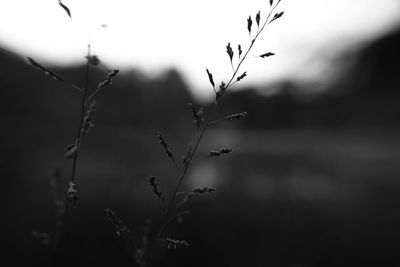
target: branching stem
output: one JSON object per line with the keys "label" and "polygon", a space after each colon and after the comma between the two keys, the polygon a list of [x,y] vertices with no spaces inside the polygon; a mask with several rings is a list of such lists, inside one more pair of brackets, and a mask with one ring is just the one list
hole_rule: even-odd
{"label": "branching stem", "polygon": [[235,79],[239,71],[242,64],[246,59],[249,53],[253,47],[259,36],[263,31],[267,25],[269,25],[271,15],[279,4],[280,2],[279,0],[276,5],[271,9],[262,27],[258,29],[256,36],[250,41],[250,45],[244,55],[240,60],[227,84],[225,86],[225,90],[222,91],[222,94],[218,100],[214,102],[213,108],[208,118],[205,122],[203,127],[197,136],[193,150],[179,177],[177,184],[169,201],[166,210],[162,223],[160,228],[156,234],[154,240],[158,240],[165,230],[167,226],[171,221],[171,218],[174,218],[174,213],[176,210],[173,211],[174,203],[182,185],[194,157],[206,131],[210,125],[214,122],[214,118],[217,111],[222,101],[227,89],[232,86],[236,83]]}

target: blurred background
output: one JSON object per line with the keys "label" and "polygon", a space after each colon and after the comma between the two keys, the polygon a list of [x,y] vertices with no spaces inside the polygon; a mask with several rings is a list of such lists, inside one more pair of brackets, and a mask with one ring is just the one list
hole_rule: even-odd
{"label": "blurred background", "polygon": [[[400,124],[399,90],[400,2],[392,0],[377,1],[287,0],[279,9],[287,13],[266,31],[242,70],[248,70],[248,77],[228,93],[217,115],[221,118],[234,113],[249,112],[246,119],[220,123],[208,131],[184,185],[185,189],[207,186],[216,187],[217,193],[197,196],[186,207],[192,212],[170,230],[171,237],[188,240],[190,248],[166,251],[160,246],[151,263],[155,266],[399,266],[400,216]],[[184,154],[189,143],[193,141],[195,129],[187,103],[191,102],[210,111],[213,93],[204,68],[212,70],[217,84],[231,75],[229,60],[225,52],[225,44],[248,46],[247,17],[261,9],[262,16],[268,12],[268,1],[205,1],[192,5],[176,0],[168,4],[156,0],[135,5],[127,1],[62,1],[71,9],[72,21],[55,1],[18,1],[1,1],[0,16],[0,116],[2,123],[0,169],[3,187],[0,224],[3,259],[10,266],[25,264],[36,266],[52,265],[51,249],[31,236],[33,230],[54,234],[56,220],[55,191],[63,192],[65,179],[70,175],[71,161],[64,158],[64,147],[74,141],[79,119],[79,93],[65,84],[51,79],[27,63],[24,57],[29,56],[77,84],[83,84],[86,48],[89,40],[101,64],[91,67],[91,86],[96,86],[113,67],[121,70],[113,85],[98,95],[94,127],[83,141],[77,173],[79,202],[70,214],[61,250],[64,266],[133,266],[132,262],[119,245],[112,226],[106,219],[104,208],[113,208],[137,236],[141,235],[146,217],[160,222],[163,208],[147,183],[147,176],[156,176],[161,190],[167,195],[173,188],[178,175],[158,143],[156,133],[161,130],[178,159]],[[233,148],[232,155],[216,159],[207,157],[208,151],[222,147]],[[260,59],[255,56],[267,52],[276,52],[274,58]]]}

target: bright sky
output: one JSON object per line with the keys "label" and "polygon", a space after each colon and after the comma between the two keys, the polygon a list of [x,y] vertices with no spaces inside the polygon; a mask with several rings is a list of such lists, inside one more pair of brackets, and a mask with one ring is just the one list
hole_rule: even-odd
{"label": "bright sky", "polygon": [[[46,64],[67,64],[83,61],[88,41],[92,44],[93,51],[111,68],[135,67],[143,70],[146,75],[156,75],[161,71],[174,66],[183,73],[187,82],[199,96],[212,95],[212,90],[209,85],[205,67],[210,68],[217,83],[228,78],[232,71],[225,49],[227,42],[231,42],[233,49],[240,43],[245,49],[249,44],[246,19],[250,15],[254,16],[260,9],[262,19],[270,8],[267,0],[203,0],[199,1],[183,0],[66,0],[62,2],[70,8],[72,15],[72,21],[58,4],[58,0],[0,0],[0,45],[24,55],[33,57]],[[243,85],[274,81],[287,77],[307,79],[313,79],[325,71],[329,71],[327,59],[350,45],[359,43],[384,32],[400,22],[400,0],[283,0],[277,11],[285,11],[285,15],[265,32],[255,46],[252,54],[257,55],[267,52],[275,52],[276,56],[266,59],[252,58],[247,61],[242,70],[248,72],[248,77],[243,81]]]}

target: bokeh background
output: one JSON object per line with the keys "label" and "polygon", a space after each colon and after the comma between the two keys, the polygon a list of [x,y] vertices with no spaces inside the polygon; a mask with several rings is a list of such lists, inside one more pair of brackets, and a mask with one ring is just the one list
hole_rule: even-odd
{"label": "bokeh background", "polygon": [[[305,76],[278,75],[268,80],[267,63],[262,61],[247,62],[259,69],[257,83],[245,83],[229,93],[218,113],[219,117],[245,111],[249,113],[247,119],[221,123],[207,133],[185,183],[184,188],[211,186],[217,188],[217,193],[193,198],[187,207],[192,213],[168,231],[172,237],[186,239],[190,248],[166,251],[160,244],[152,261],[153,266],[399,266],[400,216],[400,123],[400,83],[399,70],[400,24],[391,20],[382,29],[345,46],[342,39],[336,39],[312,56],[325,59],[323,66],[311,61],[296,69]],[[139,65],[132,69],[124,65],[112,87],[106,89],[98,96],[95,126],[84,140],[78,167],[79,204],[70,213],[61,249],[62,266],[133,266],[132,262],[120,246],[104,213],[105,207],[114,209],[134,233],[140,237],[146,217],[160,222],[163,208],[147,183],[147,176],[156,176],[163,193],[171,192],[177,178],[176,171],[157,142],[156,133],[161,130],[178,159],[184,154],[188,144],[193,140],[195,129],[187,103],[192,102],[209,110],[211,104],[209,95],[202,93],[213,89],[189,82],[185,67],[175,65],[151,75]],[[0,168],[2,183],[0,228],[1,232],[2,260],[9,266],[25,265],[38,266],[53,265],[51,249],[31,236],[33,230],[54,234],[56,220],[55,189],[63,193],[72,163],[64,158],[64,147],[73,142],[79,117],[79,94],[64,84],[50,79],[27,63],[21,44],[15,49],[5,40],[0,51],[0,89],[1,147]],[[82,41],[79,57],[73,62],[49,61],[44,54],[40,56],[49,68],[79,84],[83,83],[85,45]],[[101,53],[97,53],[102,63],[91,68],[91,85],[95,87],[118,62],[103,60]],[[208,151],[222,147],[233,148],[233,154],[222,158],[206,158]],[[225,58],[224,67],[230,68],[223,46],[218,50]],[[200,65],[203,80],[208,82],[204,67]],[[309,67],[314,75],[303,71]],[[191,54],[186,54],[187,61],[191,61]]]}

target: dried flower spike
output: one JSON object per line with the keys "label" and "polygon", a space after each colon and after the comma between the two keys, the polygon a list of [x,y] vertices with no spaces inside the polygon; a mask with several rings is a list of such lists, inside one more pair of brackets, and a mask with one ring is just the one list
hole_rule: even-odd
{"label": "dried flower spike", "polygon": [[222,81],[219,88],[222,95],[224,94],[227,88],[226,84],[223,82]]}
{"label": "dried flower spike", "polygon": [[173,159],[173,155],[172,151],[168,148],[168,144],[165,140],[161,132],[158,132],[157,137],[159,142],[162,146],[164,148],[165,152],[169,158]]}
{"label": "dried flower spike", "polygon": [[87,113],[84,119],[84,121],[82,129],[82,134],[83,136],[87,135],[89,131],[94,125],[94,116],[96,109],[96,101],[93,101],[89,107],[87,111]]}
{"label": "dried flower spike", "polygon": [[247,20],[247,28],[250,36],[251,32],[252,24],[252,19],[250,15]]}
{"label": "dried flower spike", "polygon": [[201,188],[194,188],[192,191],[192,192],[200,194],[207,193],[212,193],[216,191],[216,189],[211,187],[205,187]]}
{"label": "dried flower spike", "polygon": [[232,149],[228,148],[222,148],[220,151],[221,154],[230,154],[234,151]]}
{"label": "dried flower spike", "polygon": [[70,204],[70,205],[74,206],[76,203],[78,198],[77,193],[76,186],[75,182],[71,181],[70,180],[68,190],[67,192],[68,200]]}
{"label": "dried flower spike", "polygon": [[196,129],[199,130],[201,126],[201,124],[204,120],[202,116],[203,116],[204,112],[203,108],[201,108],[197,109],[192,103],[189,103],[189,106],[191,110],[194,122],[195,122]]}
{"label": "dried flower spike", "polygon": [[265,53],[259,56],[259,57],[263,58],[272,56],[276,55],[274,54],[276,53],[268,52],[266,53]]}
{"label": "dried flower spike", "polygon": [[108,74],[105,80],[99,83],[99,84],[97,88],[98,89],[100,89],[104,87],[110,86],[112,83],[112,78],[114,77],[118,74],[119,70],[114,70],[109,73]]}
{"label": "dried flower spike", "polygon": [[247,76],[247,72],[244,72],[243,74],[237,77],[237,82],[238,82]]}
{"label": "dried flower spike", "polygon": [[227,88],[224,82],[221,82],[220,87],[219,85],[219,90],[216,94],[216,102],[220,102],[219,101],[224,94]]}
{"label": "dried flower spike", "polygon": [[169,238],[166,238],[165,241],[169,244],[167,245],[168,249],[177,249],[179,247],[188,247],[189,245],[187,241],[183,240],[177,240]]}
{"label": "dried flower spike", "polygon": [[271,21],[269,22],[271,23],[276,20],[282,17],[284,13],[283,10],[282,12],[275,14]]}
{"label": "dried flower spike", "polygon": [[234,53],[231,47],[230,43],[228,43],[228,45],[226,47],[227,50],[225,51],[228,53],[231,63],[232,63]]}
{"label": "dried flower spike", "polygon": [[111,78],[115,77],[119,72],[119,70],[115,69],[109,73],[108,76]]}
{"label": "dried flower spike", "polygon": [[115,232],[118,237],[123,239],[130,240],[131,240],[131,236],[130,235],[131,231],[130,230],[122,221],[116,214],[115,212],[108,208],[104,210],[108,219],[113,225],[115,228]]}
{"label": "dried flower spike", "polygon": [[234,151],[232,149],[228,148],[223,148],[218,151],[214,150],[211,150],[208,154],[209,157],[220,157],[222,155],[226,154],[230,154]]}
{"label": "dried flower spike", "polygon": [[215,83],[214,82],[212,73],[207,69],[206,69],[208,76],[210,82],[213,87],[213,88],[215,92]]}
{"label": "dried flower spike", "polygon": [[243,113],[239,113],[227,116],[224,120],[228,120],[239,119],[243,118],[247,116],[247,112],[241,112]]}
{"label": "dried flower spike", "polygon": [[208,156],[212,157],[216,157],[220,156],[220,153],[218,151],[212,150],[208,153]]}
{"label": "dried flower spike", "polygon": [[258,13],[256,15],[256,21],[258,28],[260,25],[260,21],[261,15],[259,10]]}
{"label": "dried flower spike", "polygon": [[155,177],[152,177],[152,176],[148,178],[149,183],[153,190],[153,193],[162,201],[166,200],[162,197],[162,191],[161,193],[158,189],[157,183]]}

